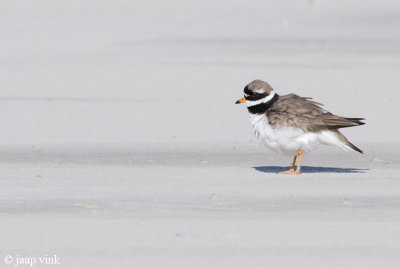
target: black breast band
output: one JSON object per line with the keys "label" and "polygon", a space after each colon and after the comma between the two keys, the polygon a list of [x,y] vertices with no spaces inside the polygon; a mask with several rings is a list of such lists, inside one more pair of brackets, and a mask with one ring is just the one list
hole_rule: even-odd
{"label": "black breast band", "polygon": [[272,104],[274,104],[277,100],[279,96],[277,95],[279,94],[275,94],[273,98],[269,101],[265,103],[263,103],[256,105],[248,107],[247,107],[249,112],[252,114],[262,114],[266,112],[267,110],[271,108]]}

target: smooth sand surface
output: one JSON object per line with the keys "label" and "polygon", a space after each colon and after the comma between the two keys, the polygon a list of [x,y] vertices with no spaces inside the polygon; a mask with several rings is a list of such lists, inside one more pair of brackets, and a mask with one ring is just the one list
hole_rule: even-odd
{"label": "smooth sand surface", "polygon": [[56,148],[13,147],[2,151],[1,210],[0,228],[2,232],[1,247],[10,255],[28,255],[35,257],[44,253],[58,255],[65,266],[107,266],[126,263],[142,266],[203,266],[378,266],[395,266],[399,261],[400,214],[399,147],[363,144],[367,154],[362,156],[329,149],[319,151],[304,158],[303,174],[299,176],[286,176],[273,173],[289,165],[289,159],[272,155],[255,145],[246,144],[239,146],[216,146],[212,148],[201,145],[187,145],[180,147],[141,147],[103,146]]}
{"label": "smooth sand surface", "polygon": [[[200,1],[136,2],[119,0],[82,2],[61,1],[7,2],[0,10],[0,126],[0,266],[13,266],[17,257],[38,257],[58,255],[62,266],[393,266],[400,263],[400,127],[398,123],[400,44],[398,4],[394,1],[256,1],[251,5],[243,1]],[[346,152],[334,147],[324,147],[304,156],[302,176],[288,176],[274,174],[290,165],[290,158],[274,154],[255,142],[245,106],[234,105],[246,83],[256,78],[268,80],[279,94],[293,93],[312,97],[334,113],[351,117],[366,117],[366,126],[343,130],[344,134],[366,153]],[[15,261],[8,265],[2,259],[9,254]]]}

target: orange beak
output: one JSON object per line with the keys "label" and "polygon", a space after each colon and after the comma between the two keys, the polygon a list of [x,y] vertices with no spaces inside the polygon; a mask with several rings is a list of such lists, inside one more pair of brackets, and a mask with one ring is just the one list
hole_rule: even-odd
{"label": "orange beak", "polygon": [[235,104],[245,103],[246,101],[245,97],[242,97],[242,98],[236,101]]}

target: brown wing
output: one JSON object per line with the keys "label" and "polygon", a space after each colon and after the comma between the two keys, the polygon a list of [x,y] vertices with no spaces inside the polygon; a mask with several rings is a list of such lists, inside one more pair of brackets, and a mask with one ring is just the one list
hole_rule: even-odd
{"label": "brown wing", "polygon": [[279,98],[266,113],[271,125],[277,128],[282,127],[293,127],[302,129],[305,131],[318,131],[332,129],[337,129],[345,127],[350,127],[364,124],[361,118],[346,118],[334,115],[322,108],[322,104],[311,100],[311,98],[300,97],[300,96],[293,94],[288,94],[290,95],[280,96]]}
{"label": "brown wing", "polygon": [[365,123],[360,120],[365,120],[362,118],[349,118],[337,116],[329,113],[325,114],[324,113],[321,117],[324,123],[328,128],[329,129],[337,129],[341,128],[357,126],[365,124]]}

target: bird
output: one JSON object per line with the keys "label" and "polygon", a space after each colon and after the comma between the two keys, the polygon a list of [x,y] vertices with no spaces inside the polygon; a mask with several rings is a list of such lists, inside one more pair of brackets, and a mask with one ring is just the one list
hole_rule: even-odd
{"label": "bird", "polygon": [[246,105],[249,113],[250,121],[254,129],[254,133],[259,141],[266,146],[276,152],[287,155],[294,155],[291,167],[286,171],[278,172],[282,174],[301,174],[301,162],[302,154],[306,152],[310,152],[320,145],[333,145],[348,151],[353,150],[362,154],[363,151],[350,142],[338,129],[343,128],[364,125],[363,118],[352,118],[335,115],[323,108],[323,104],[314,101],[309,97],[302,97],[293,93],[286,95],[280,95],[266,82],[262,80],[254,80],[245,86],[244,91],[244,97],[236,101],[236,105],[242,103]]}

